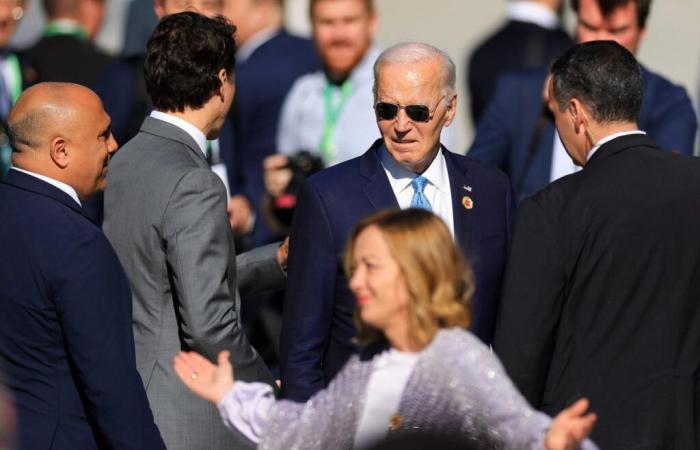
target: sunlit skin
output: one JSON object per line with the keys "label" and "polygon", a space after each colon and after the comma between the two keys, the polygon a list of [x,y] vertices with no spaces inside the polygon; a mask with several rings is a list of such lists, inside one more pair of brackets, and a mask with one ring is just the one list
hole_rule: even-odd
{"label": "sunlit skin", "polygon": [[353,249],[352,275],[349,281],[349,286],[356,298],[362,320],[369,325],[383,332],[394,347],[404,351],[419,350],[410,339],[410,330],[408,311],[409,299],[407,284],[398,264],[390,252],[379,228],[375,226],[370,226],[361,232],[355,241]]}
{"label": "sunlit skin", "polygon": [[256,34],[266,31],[272,32],[282,26],[283,18],[283,12],[277,0],[223,0],[221,13],[228,19],[236,25],[236,43],[239,47],[245,44],[252,37]]}
{"label": "sunlit skin", "polygon": [[456,111],[456,95],[446,96],[444,91],[440,61],[436,58],[409,64],[384,64],[380,67],[377,83],[377,95],[376,102],[385,102],[402,105],[424,105],[430,108],[432,115],[428,123],[414,122],[408,117],[404,109],[400,109],[394,120],[377,120],[378,126],[386,147],[394,160],[408,170],[418,174],[424,172],[433,160],[440,147],[440,134],[443,128],[452,124]]}
{"label": "sunlit skin", "polygon": [[117,151],[118,145],[111,132],[111,120],[109,116],[104,110],[98,97],[85,93],[76,96],[76,103],[83,102],[86,113],[79,119],[80,125],[72,129],[70,134],[66,132],[67,137],[66,147],[73,151],[72,170],[78,180],[73,185],[81,199],[86,198],[97,192],[103,191],[107,186],[107,180],[108,164],[112,155]]}
{"label": "sunlit skin", "polygon": [[20,0],[0,0],[0,48],[5,48],[9,42],[16,29],[18,23],[24,12],[25,2]]}
{"label": "sunlit skin", "polygon": [[580,0],[576,32],[578,42],[583,43],[595,40],[614,40],[635,55],[646,30],[638,27],[636,2],[631,1],[613,10],[607,17],[603,16],[597,0]]}
{"label": "sunlit skin", "polygon": [[371,44],[377,25],[377,16],[367,10],[365,2],[357,0],[321,0],[314,5],[312,15],[313,38],[327,72],[331,78],[340,81],[344,80],[357,64],[361,61]]}
{"label": "sunlit skin", "polygon": [[82,86],[68,83],[40,83],[24,92],[10,114],[9,121],[11,125],[22,122],[24,117],[33,116],[39,123],[35,125],[38,131],[32,134],[32,143],[19,148],[18,152],[13,152],[12,161],[14,166],[64,182],[74,188],[81,200],[87,199],[92,195],[105,189],[107,185],[108,163],[118,147],[111,133],[111,119],[104,110],[101,101],[94,92]]}
{"label": "sunlit skin", "polygon": [[155,13],[160,18],[166,15],[187,11],[195,11],[205,16],[212,17],[221,14],[221,0],[156,0],[154,4]]}

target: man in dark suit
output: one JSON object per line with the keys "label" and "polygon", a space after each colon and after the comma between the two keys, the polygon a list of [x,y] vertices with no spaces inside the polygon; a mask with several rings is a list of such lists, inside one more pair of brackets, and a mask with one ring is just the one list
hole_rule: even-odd
{"label": "man in dark suit", "polygon": [[571,37],[562,29],[559,17],[561,12],[562,0],[511,0],[508,4],[509,20],[494,33],[484,40],[470,55],[466,73],[468,74],[467,85],[470,97],[472,119],[474,124],[478,123],[486,107],[493,96],[498,78],[507,72],[530,67],[539,67],[550,63],[563,51],[573,45]]}
{"label": "man in dark suit", "polygon": [[77,83],[91,88],[106,69],[114,60],[94,45],[93,41],[101,27],[104,15],[105,0],[43,0],[44,7],[48,21],[42,37],[37,43],[23,52],[22,56],[35,73],[37,82],[50,81]]}
{"label": "man in dark suit", "polygon": [[105,200],[104,230],[124,265],[133,291],[134,325],[137,364],[156,420],[168,448],[174,450],[248,448],[247,444],[226,430],[215,406],[194,397],[178,379],[172,368],[172,359],[180,350],[194,350],[214,360],[221,349],[229,351],[239,379],[274,384],[274,378],[246,337],[240,322],[240,291],[249,293],[284,287],[285,276],[276,257],[279,249],[276,243],[237,257],[226,209],[227,196],[224,184],[206,163],[207,139],[216,139],[225,120],[234,95],[235,27],[221,17],[211,19],[192,11],[165,16],[160,22],[149,42],[145,65],[146,85],[156,109],[146,118],[138,135],[127,143],[113,160]]}
{"label": "man in dark suit", "polygon": [[597,41],[577,46],[560,57],[552,67],[548,103],[567,153],[583,170],[556,181],[520,205],[495,337],[494,347],[514,383],[535,407],[552,414],[581,396],[586,396],[599,419],[591,438],[603,449],[696,449],[700,443],[700,351],[700,233],[700,159],[663,151],[640,129],[636,121],[642,103],[643,75],[632,54],[613,41]]}
{"label": "man in dark suit", "polygon": [[363,155],[327,169],[311,177],[301,189],[292,227],[288,278],[281,343],[282,385],[285,397],[302,401],[328,384],[354,350],[351,340],[355,333],[352,319],[355,303],[342,268],[342,256],[351,229],[359,219],[382,208],[427,207],[444,219],[460,247],[472,262],[477,282],[474,310],[473,330],[484,342],[490,342],[496,313],[501,281],[509,239],[513,201],[508,180],[501,172],[450,152],[440,144],[440,131],[452,123],[456,111],[455,76],[454,65],[446,54],[428,44],[401,44],[382,53],[375,66],[375,114],[382,137]]}
{"label": "man in dark suit", "polygon": [[107,165],[117,146],[110,132],[110,120],[96,95],[86,88],[74,84],[52,83],[39,85],[24,92],[10,115],[9,128],[13,154],[13,166],[0,189],[0,285],[0,360],[17,405],[20,448],[81,450],[102,448],[165,449],[151,413],[143,386],[136,370],[129,285],[115,253],[100,229],[84,215],[80,203],[106,186]]}
{"label": "man in dark suit", "polygon": [[[518,202],[529,196],[556,179],[576,170],[555,134],[554,124],[543,100],[547,68],[542,67],[506,75],[499,82],[495,95],[478,127],[475,139],[468,154],[474,158],[500,168],[510,175]],[[697,126],[697,120],[687,93],[683,88],[672,84],[660,76],[642,68],[644,83],[644,98],[637,122],[661,148],[687,154],[692,154]],[[577,42],[605,39],[615,40],[635,54],[643,36],[651,0],[573,0],[572,5],[577,14]]]}

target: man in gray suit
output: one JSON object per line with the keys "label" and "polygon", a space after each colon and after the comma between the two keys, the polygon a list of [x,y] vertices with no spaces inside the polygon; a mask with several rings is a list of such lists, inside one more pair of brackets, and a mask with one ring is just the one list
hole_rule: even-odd
{"label": "man in gray suit", "polygon": [[128,275],[133,293],[133,313],[137,366],[142,377],[156,422],[169,449],[194,450],[244,448],[223,426],[216,407],[194,397],[178,380],[172,369],[173,355],[184,349],[197,351],[213,360],[220,350],[230,350],[237,379],[275,383],[268,369],[246,339],[240,324],[240,299],[237,287],[245,294],[263,292],[283,287],[285,278],[281,266],[281,248],[274,244],[240,256],[237,265],[233,238],[228,221],[226,191],[222,182],[207,164],[207,139],[217,138],[234,96],[235,27],[221,18],[210,19],[191,11],[164,17],[149,41],[145,65],[146,86],[156,110],[145,120],[138,135],[122,147],[110,165],[109,188],[105,196],[104,230],[114,247]]}

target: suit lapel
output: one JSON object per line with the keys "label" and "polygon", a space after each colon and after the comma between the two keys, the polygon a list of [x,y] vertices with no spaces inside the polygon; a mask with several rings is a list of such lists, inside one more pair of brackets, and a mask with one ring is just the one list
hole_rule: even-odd
{"label": "suit lapel", "polygon": [[463,202],[472,201],[475,206],[476,202],[474,200],[478,187],[472,186],[469,180],[467,167],[454,154],[450,152],[444,146],[442,147],[448,173],[452,199],[453,223],[455,235],[455,239],[459,247],[466,253],[469,235],[473,226],[473,222],[471,210],[464,206]]}
{"label": "suit lapel", "polygon": [[367,181],[363,189],[364,194],[375,210],[390,208],[399,208],[398,202],[395,196],[379,159],[378,153],[383,144],[382,140],[379,138],[361,158],[360,163],[360,173]]}

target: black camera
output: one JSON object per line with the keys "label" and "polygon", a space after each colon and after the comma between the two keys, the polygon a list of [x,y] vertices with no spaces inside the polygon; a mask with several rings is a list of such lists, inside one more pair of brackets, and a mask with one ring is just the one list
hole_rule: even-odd
{"label": "black camera", "polygon": [[291,225],[292,218],[298,192],[306,178],[323,169],[324,165],[323,160],[318,156],[308,151],[304,150],[295,153],[288,157],[288,163],[286,167],[291,169],[293,175],[289,183],[280,196],[272,199],[271,206],[271,212],[274,218],[281,225],[287,228]]}

